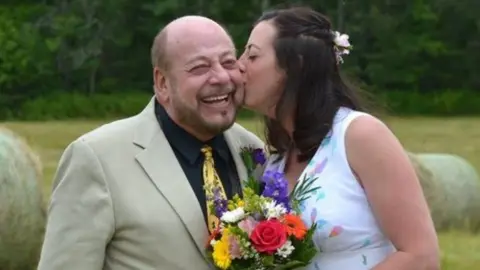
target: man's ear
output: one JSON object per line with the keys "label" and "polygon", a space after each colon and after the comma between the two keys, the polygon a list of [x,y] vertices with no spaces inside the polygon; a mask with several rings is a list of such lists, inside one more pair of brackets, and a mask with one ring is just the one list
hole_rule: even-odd
{"label": "man's ear", "polygon": [[158,67],[154,67],[153,73],[154,81],[154,86],[155,94],[161,103],[168,101],[168,94],[167,87],[166,76],[165,72],[161,70]]}

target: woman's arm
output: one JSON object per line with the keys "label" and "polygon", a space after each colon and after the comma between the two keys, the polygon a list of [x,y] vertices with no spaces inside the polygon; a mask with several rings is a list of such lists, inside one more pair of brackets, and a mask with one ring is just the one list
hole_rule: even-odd
{"label": "woman's arm", "polygon": [[396,247],[397,251],[373,269],[375,270],[440,270],[439,248],[436,233],[422,189],[413,167],[400,143],[390,130],[378,119],[368,116],[362,116],[352,121],[346,133],[346,141],[347,157],[351,167],[363,186],[373,211],[383,231]]}

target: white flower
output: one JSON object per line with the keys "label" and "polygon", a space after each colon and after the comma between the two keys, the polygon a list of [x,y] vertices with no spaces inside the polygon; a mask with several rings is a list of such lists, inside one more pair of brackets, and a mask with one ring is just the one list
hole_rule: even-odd
{"label": "white flower", "polygon": [[349,36],[345,34],[340,34],[339,32],[335,31],[335,36],[334,43],[339,47],[345,48],[349,48],[351,45],[349,41]]}
{"label": "white flower", "polygon": [[337,60],[337,63],[343,63],[343,60],[342,55],[347,55],[350,53],[351,45],[349,41],[349,36],[345,34],[342,34],[335,30],[334,34],[335,38],[334,39],[334,43],[335,43],[334,47]]}
{"label": "white flower", "polygon": [[277,249],[277,255],[282,256],[280,257],[286,258],[292,253],[295,248],[290,240],[287,240],[284,245]]}
{"label": "white flower", "polygon": [[234,223],[244,218],[245,214],[243,207],[239,207],[235,209],[234,210],[225,212],[222,216],[221,219],[223,222],[230,223]]}
{"label": "white flower", "polygon": [[266,213],[265,214],[267,219],[278,218],[279,218],[285,214],[286,214],[287,211],[286,208],[279,204],[276,204],[275,200],[270,202],[265,202],[263,206],[264,209]]}
{"label": "white flower", "polygon": [[210,244],[212,247],[215,246],[215,245],[217,241],[214,239],[213,238],[210,242]]}

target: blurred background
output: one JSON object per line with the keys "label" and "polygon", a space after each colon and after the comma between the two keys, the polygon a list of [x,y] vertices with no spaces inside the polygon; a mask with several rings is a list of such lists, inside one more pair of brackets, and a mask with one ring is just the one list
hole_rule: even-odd
{"label": "blurred background", "polygon": [[[415,155],[425,175],[422,179],[432,212],[435,218],[442,247],[442,269],[469,270],[480,269],[480,211],[480,193],[478,175],[480,161],[480,0],[320,0],[289,1],[263,0],[154,0],[0,0],[0,117],[3,126],[13,131],[30,145],[41,161],[40,188],[45,206],[50,196],[52,179],[60,156],[67,144],[82,134],[112,120],[133,115],[142,110],[152,95],[152,71],[150,61],[150,49],[155,35],[168,22],[182,15],[196,14],[208,16],[224,25],[232,35],[240,54],[248,38],[252,23],[258,18],[263,10],[285,3],[307,5],[329,16],[336,30],[348,34],[354,49],[344,59],[343,69],[358,86],[372,94],[378,105],[386,110],[382,117],[399,138],[406,149]],[[261,124],[252,113],[243,110],[238,121],[258,134],[262,135]],[[0,255],[0,269],[29,269],[12,266],[3,268]],[[34,259],[39,249],[32,248],[30,257]],[[5,243],[0,237],[0,251]],[[5,261],[12,260],[12,254]]]}

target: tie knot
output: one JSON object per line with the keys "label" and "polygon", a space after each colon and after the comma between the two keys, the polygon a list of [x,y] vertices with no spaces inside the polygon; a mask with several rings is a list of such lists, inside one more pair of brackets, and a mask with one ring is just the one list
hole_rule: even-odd
{"label": "tie knot", "polygon": [[210,146],[206,145],[205,146],[201,148],[201,152],[205,155],[206,158],[211,158],[212,156],[212,148]]}

